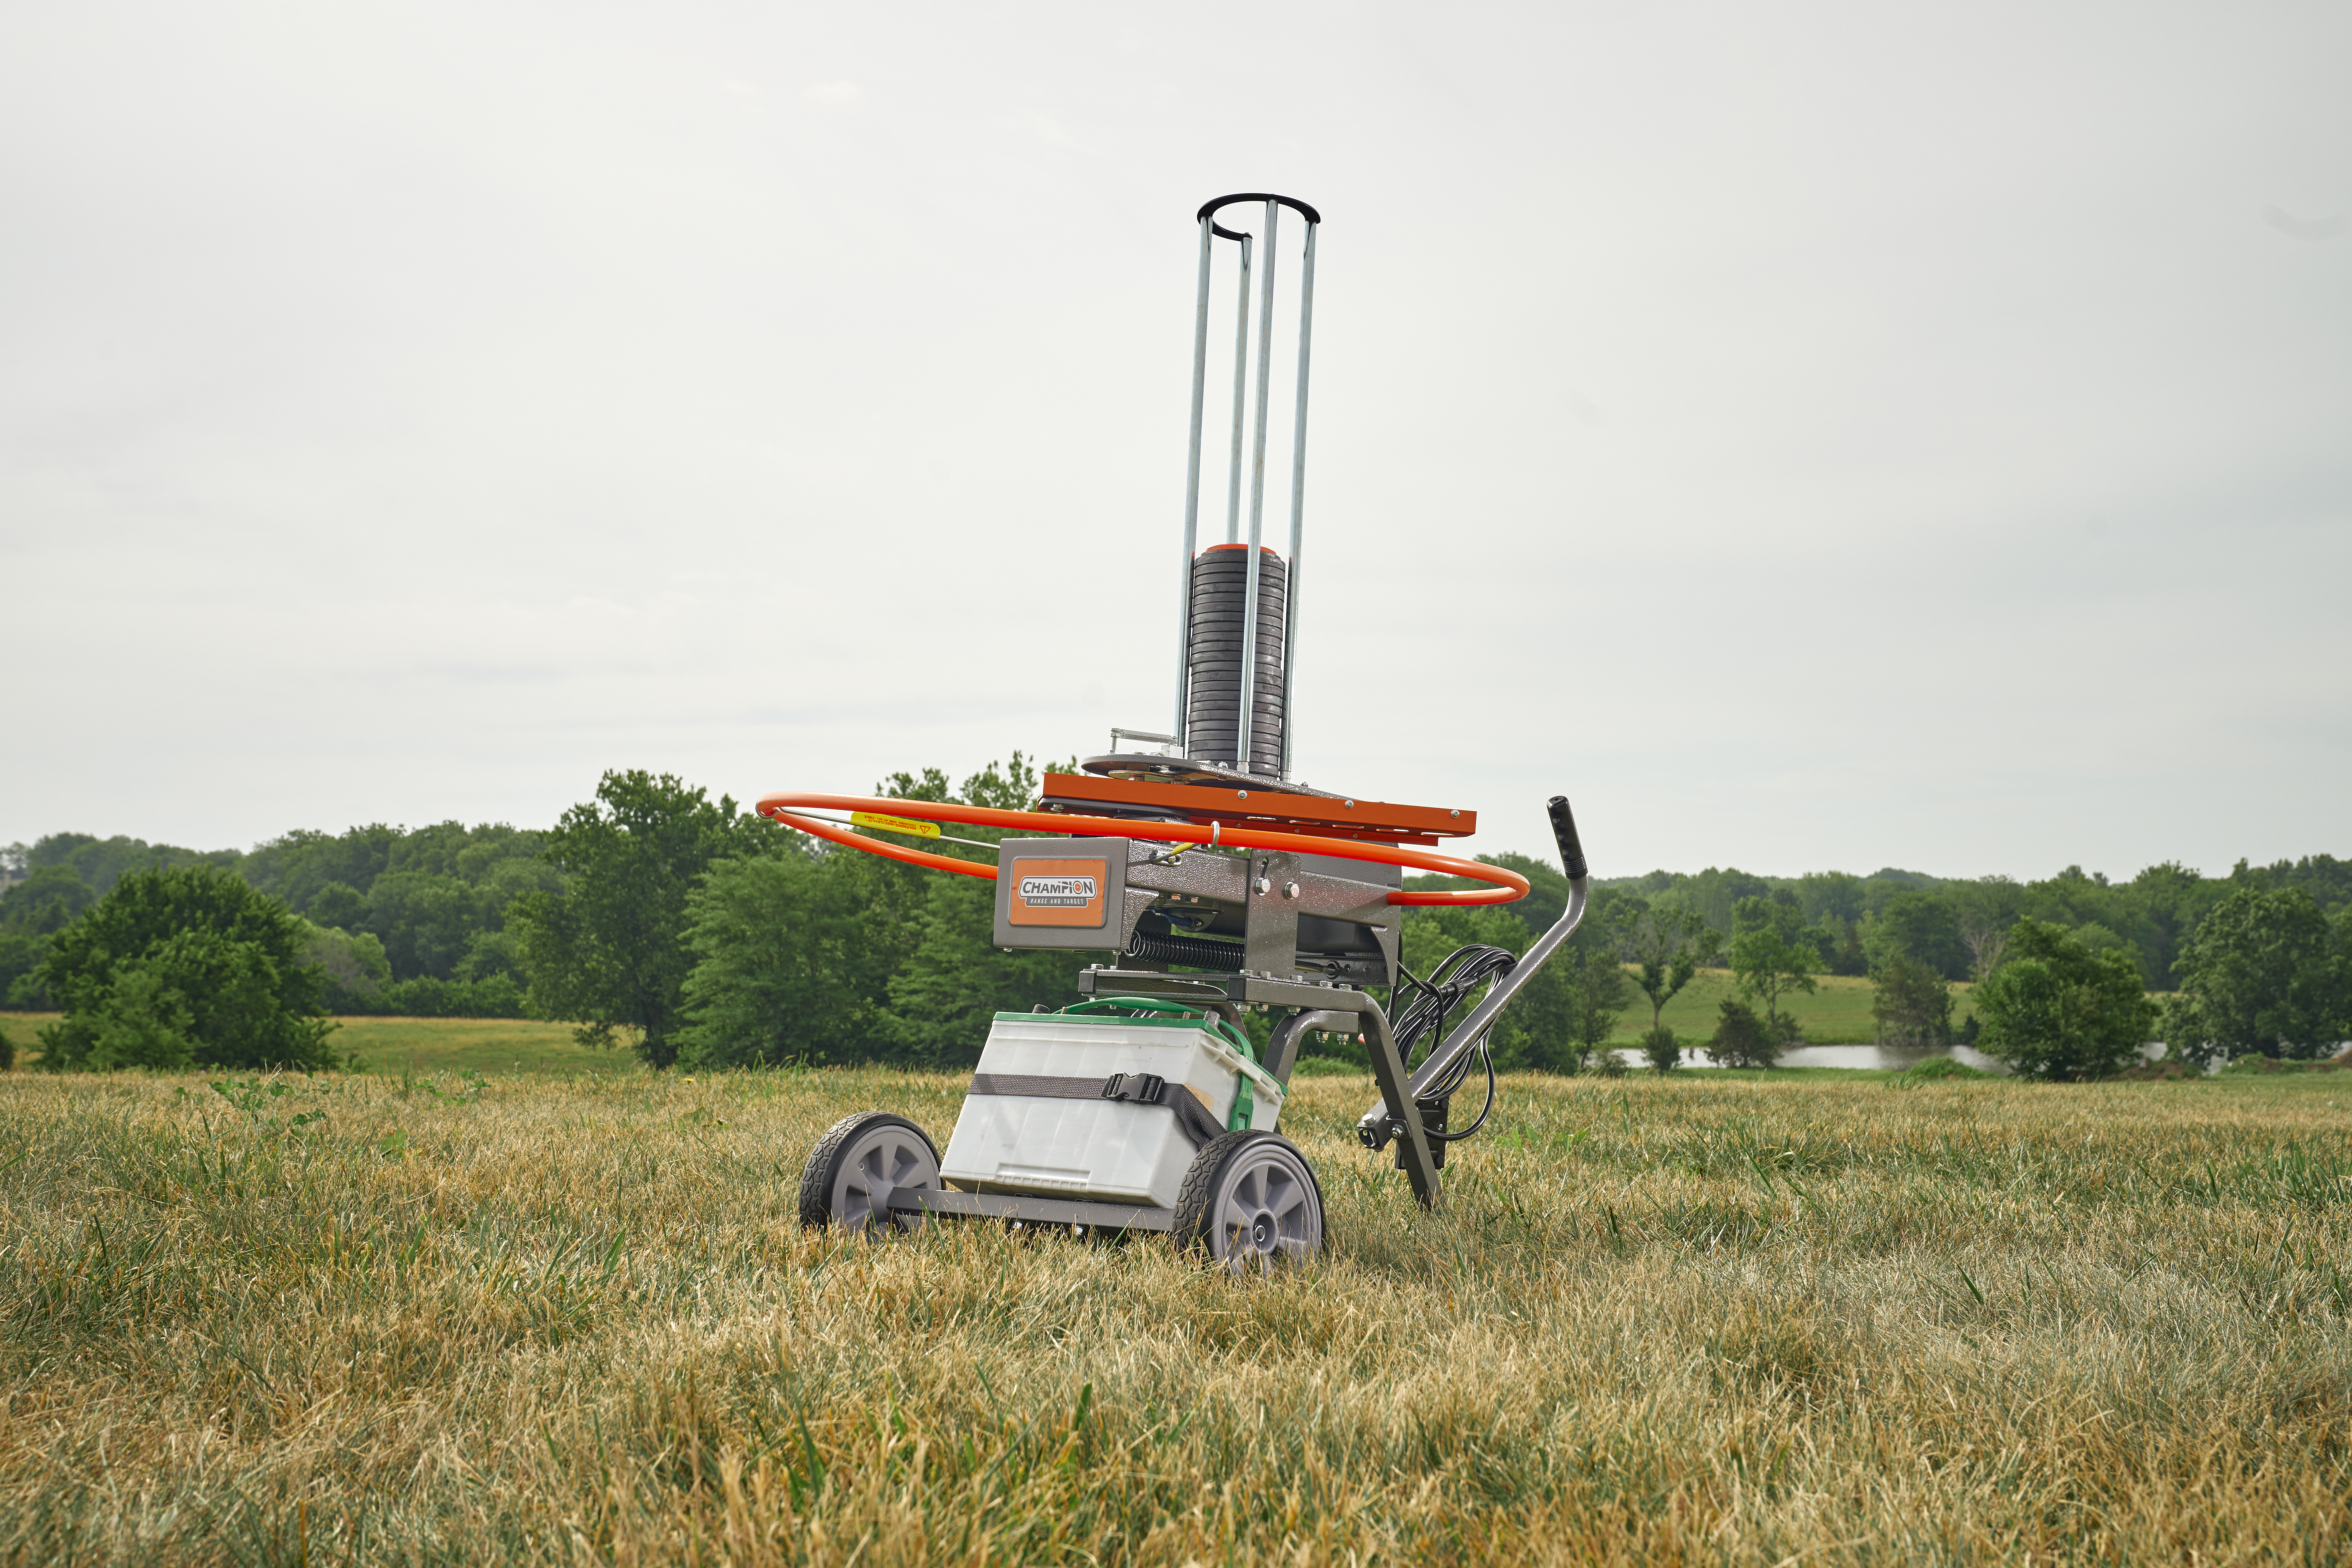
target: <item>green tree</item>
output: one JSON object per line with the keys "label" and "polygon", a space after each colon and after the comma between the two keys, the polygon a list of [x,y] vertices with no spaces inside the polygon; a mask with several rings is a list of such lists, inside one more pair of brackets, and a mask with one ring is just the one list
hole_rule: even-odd
{"label": "green tree", "polygon": [[[908,922],[908,957],[891,975],[887,987],[892,1059],[925,1066],[964,1067],[976,1063],[995,1012],[1060,1006],[1075,999],[1076,975],[1087,960],[1081,954],[1045,949],[1003,952],[992,946],[993,891],[991,882],[955,874],[909,871],[917,879]],[[877,793],[896,798],[951,801],[999,809],[1022,809],[1033,803],[1039,773],[1024,753],[1016,751],[1008,763],[992,763],[951,792],[941,770],[894,774]],[[963,826],[954,829],[960,837],[993,844],[1004,836],[997,830]]]}
{"label": "green tree", "polygon": [[1862,879],[1848,872],[1810,873],[1799,878],[1794,890],[1807,921],[1842,931],[1850,928],[1861,920],[1866,910],[1866,894]]}
{"label": "green tree", "polygon": [[1948,983],[1931,967],[1897,952],[1872,975],[1874,990],[1873,1012],[1881,1039],[1895,1045],[1939,1046],[1950,1041],[1952,1000]]}
{"label": "green tree", "polygon": [[2196,928],[2175,967],[2182,987],[2164,1019],[2171,1055],[2204,1061],[2246,1054],[2305,1060],[2326,1055],[2352,1031],[2352,919],[2342,913],[2331,923],[2310,893],[2299,886],[2275,890],[2250,885],[2228,895]]}
{"label": "green tree", "polygon": [[1645,1033],[1640,1046],[1653,1070],[1664,1076],[1681,1065],[1684,1048],[1679,1038],[1671,1028],[1661,1025]]}
{"label": "green tree", "polygon": [[366,899],[355,889],[342,882],[329,882],[319,889],[304,913],[312,922],[322,927],[350,931],[361,930],[367,913]]}
{"label": "green tree", "polygon": [[1632,996],[1631,982],[1612,951],[1596,943],[1580,945],[1572,940],[1557,952],[1524,985],[1499,1020],[1493,1039],[1497,1068],[1573,1074],[1583,1070],[1593,1052],[1606,1045]]}
{"label": "green tree", "polygon": [[1898,954],[1927,965],[1949,979],[1968,977],[1969,958],[1953,900],[1940,889],[1903,889],[1889,896],[1864,933],[1864,945],[1874,970]]}
{"label": "green tree", "polygon": [[89,884],[72,867],[48,864],[36,868],[0,895],[0,929],[29,935],[51,935],[68,925],[97,900],[100,891]]}
{"label": "green tree", "polygon": [[453,875],[403,869],[377,878],[365,899],[364,927],[381,939],[394,978],[404,980],[420,977],[453,978],[472,938],[487,922],[475,890]]}
{"label": "green tree", "polygon": [[611,1047],[623,1029],[634,1030],[635,1052],[658,1071],[674,1062],[684,1017],[684,984],[695,957],[687,942],[688,899],[714,860],[758,851],[774,842],[761,819],[737,812],[731,797],[713,801],[674,776],[635,770],[604,773],[593,801],[568,809],[548,839],[545,854],[567,879],[559,889],[523,895],[510,909],[530,982],[530,1000],[539,1016],[576,1021],[581,1042]]}
{"label": "green tree", "polygon": [[2104,1077],[2134,1064],[2157,1016],[2144,993],[2138,967],[2120,951],[2093,952],[2061,926],[2027,918],[2020,921],[2009,937],[2002,963],[1976,989],[1974,1008],[1982,1026],[1978,1047],[2022,1075],[2053,1079]]}
{"label": "green tree", "polygon": [[1629,896],[1622,900],[1617,928],[1620,949],[1626,960],[1637,965],[1633,982],[1653,1005],[1653,1036],[1663,1027],[1662,1010],[1721,949],[1721,936],[1696,910],[1678,902]]}
{"label": "green tree", "polygon": [[1780,1052],[1779,1037],[1773,1027],[1757,1015],[1751,1005],[1734,998],[1725,997],[1719,1005],[1719,1020],[1706,1049],[1710,1060],[1723,1068],[1772,1068]]}
{"label": "green tree", "polygon": [[[1545,933],[1564,912],[1570,895],[1569,880],[1561,870],[1537,858],[1512,851],[1477,857],[1484,862],[1513,870],[1527,878],[1531,888],[1527,897],[1498,907],[1520,921],[1526,928],[1529,941]],[[1603,915],[1613,896],[1607,889],[1591,891],[1585,919],[1590,922]],[[1468,879],[1416,878],[1414,886],[1437,885],[1464,889],[1483,886]]]}
{"label": "green tree", "polygon": [[324,1004],[331,1012],[369,1012],[394,978],[380,940],[372,933],[354,933],[341,929],[323,927],[305,921],[306,938],[302,960],[321,971]]}
{"label": "green tree", "polygon": [[1812,993],[1822,954],[1813,930],[1804,927],[1801,910],[1795,903],[1765,898],[1742,899],[1734,910],[1735,928],[1729,949],[1729,963],[1741,992],[1764,1002],[1768,1023],[1778,1039],[1796,1039],[1796,1026],[1778,1013],[1778,1000],[1791,991]]}
{"label": "green tree", "polygon": [[231,873],[207,866],[124,873],[86,913],[54,936],[41,979],[67,1016],[40,1034],[43,1066],[54,1069],[101,1068],[123,1066],[315,1068],[334,1064],[325,1041],[333,1026],[321,1016],[320,970],[305,960],[309,929],[289,910]]}
{"label": "green tree", "polygon": [[1999,965],[2007,937],[2021,914],[2023,890],[2011,878],[1990,874],[1972,881],[1948,884],[1944,890],[1955,917],[1955,934],[1968,956],[1969,977],[1980,981]]}
{"label": "green tree", "polygon": [[775,854],[717,860],[688,900],[688,944],[697,957],[683,993],[693,1021],[679,1036],[680,1062],[693,1068],[854,1063],[896,1057],[887,1014],[890,974],[910,955],[908,905],[918,879],[931,874],[852,851],[786,842]]}
{"label": "green tree", "polygon": [[1526,1000],[1547,1033],[1538,1038],[1559,1042],[1547,1051],[1539,1047],[1532,1065],[1570,1072],[1580,1070],[1594,1054],[1606,1048],[1634,994],[1632,981],[1612,950],[1598,944],[1570,944],[1528,984]]}

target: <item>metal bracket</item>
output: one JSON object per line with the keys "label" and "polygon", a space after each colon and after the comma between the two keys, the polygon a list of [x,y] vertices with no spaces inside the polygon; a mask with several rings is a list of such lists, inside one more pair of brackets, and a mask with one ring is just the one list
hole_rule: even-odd
{"label": "metal bracket", "polygon": [[1081,1226],[1108,1229],[1169,1232],[1174,1228],[1174,1210],[1150,1205],[1131,1205],[1017,1194],[975,1194],[945,1189],[897,1187],[890,1193],[887,1205],[892,1212],[997,1219],[1025,1224]]}
{"label": "metal bracket", "polygon": [[1286,1088],[1295,1068],[1303,1038],[1308,1033],[1323,1031],[1357,1034],[1360,1027],[1358,1016],[1351,1012],[1309,1010],[1296,1013],[1277,1023],[1273,1030],[1265,1065],[1268,1072]]}

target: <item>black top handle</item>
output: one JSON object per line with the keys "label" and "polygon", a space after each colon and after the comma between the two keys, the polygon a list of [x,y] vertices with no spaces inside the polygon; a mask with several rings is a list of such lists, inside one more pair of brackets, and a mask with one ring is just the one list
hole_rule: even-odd
{"label": "black top handle", "polygon": [[1303,201],[1272,193],[1237,193],[1214,198],[1203,204],[1196,214],[1196,220],[1211,219],[1213,231],[1219,237],[1237,240],[1244,237],[1241,232],[1228,229],[1213,221],[1213,216],[1223,207],[1233,204],[1274,202],[1297,211],[1311,225],[1319,226],[1320,216],[1317,209]]}
{"label": "black top handle", "polygon": [[1548,809],[1566,874],[1572,879],[1587,877],[1589,869],[1569,801],[1564,795],[1556,795],[1548,802]]}

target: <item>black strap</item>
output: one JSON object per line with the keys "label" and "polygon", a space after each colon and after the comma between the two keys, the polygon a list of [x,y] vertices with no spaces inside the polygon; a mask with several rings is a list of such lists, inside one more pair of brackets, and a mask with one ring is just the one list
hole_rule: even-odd
{"label": "black strap", "polygon": [[1115,1074],[1100,1079],[1034,1075],[974,1073],[969,1090],[971,1094],[1080,1100],[1103,1100],[1168,1107],[1193,1147],[1199,1148],[1225,1131],[1190,1085],[1169,1085],[1155,1074]]}

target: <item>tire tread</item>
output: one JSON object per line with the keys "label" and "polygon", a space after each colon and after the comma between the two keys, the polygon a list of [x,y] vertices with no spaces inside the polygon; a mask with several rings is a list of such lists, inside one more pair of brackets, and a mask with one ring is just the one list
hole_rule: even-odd
{"label": "tire tread", "polygon": [[894,1112],[864,1111],[854,1113],[837,1121],[822,1136],[804,1164],[798,1194],[799,1222],[805,1228],[822,1228],[834,1223],[830,1208],[832,1191],[842,1151],[861,1133],[880,1120],[910,1127],[931,1148],[936,1162],[938,1152],[928,1132],[905,1117]]}

